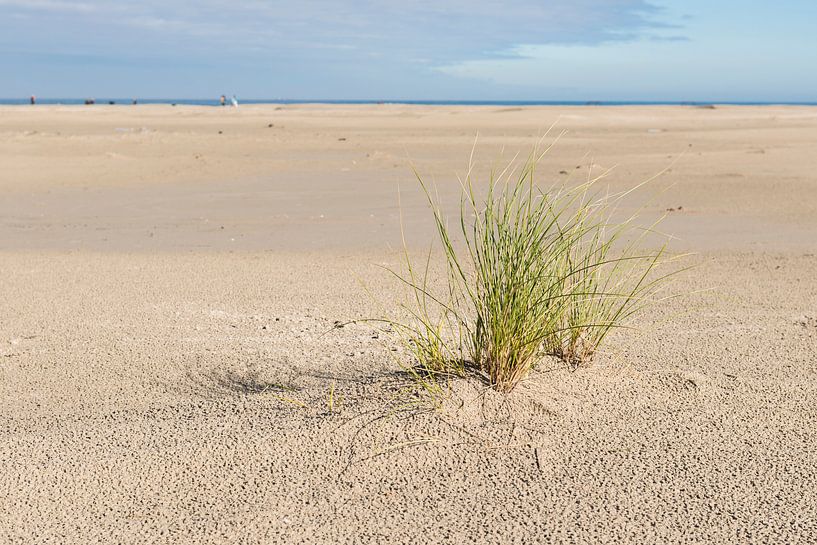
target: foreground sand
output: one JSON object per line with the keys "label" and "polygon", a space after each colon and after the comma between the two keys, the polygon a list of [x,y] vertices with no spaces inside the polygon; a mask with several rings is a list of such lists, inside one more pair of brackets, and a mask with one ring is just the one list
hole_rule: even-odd
{"label": "foreground sand", "polygon": [[[605,108],[257,107],[230,109],[142,107],[0,109],[0,543],[502,542],[813,542],[817,537],[817,403],[817,155],[817,108]],[[646,204],[648,217],[670,211],[665,228],[677,236],[673,249],[696,251],[697,270],[678,278],[676,291],[693,294],[652,309],[637,320],[639,334],[617,334],[593,366],[576,372],[545,368],[506,398],[474,382],[459,382],[442,412],[405,405],[391,341],[364,323],[333,330],[333,324],[380,313],[359,280],[388,305],[388,294],[400,291],[378,265],[399,263],[398,183],[411,247],[424,247],[429,229],[405,156],[436,181],[449,202],[474,140],[484,158],[523,150],[558,117],[568,132],[540,170],[545,181],[578,180],[594,169],[620,164],[608,179],[612,189],[628,187],[674,162],[653,190],[633,196],[633,206]]]}

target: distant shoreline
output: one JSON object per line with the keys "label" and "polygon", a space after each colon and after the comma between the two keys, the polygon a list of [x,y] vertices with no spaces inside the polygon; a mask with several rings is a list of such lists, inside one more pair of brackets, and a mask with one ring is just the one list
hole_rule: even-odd
{"label": "distant shoreline", "polygon": [[[274,105],[301,104],[350,105],[375,105],[382,104],[405,105],[454,106],[504,106],[508,107],[533,106],[690,106],[695,107],[722,106],[817,106],[817,101],[774,101],[762,102],[740,101],[516,101],[436,100],[344,100],[322,99],[239,99],[241,104],[270,104]],[[164,98],[142,99],[136,98],[138,104],[154,104],[208,106],[220,106],[218,99],[180,99]],[[85,105],[85,99],[69,98],[37,98],[37,105]],[[134,98],[97,98],[94,105],[108,105],[112,102],[116,105],[132,105]],[[30,98],[0,98],[0,105],[30,105]]]}

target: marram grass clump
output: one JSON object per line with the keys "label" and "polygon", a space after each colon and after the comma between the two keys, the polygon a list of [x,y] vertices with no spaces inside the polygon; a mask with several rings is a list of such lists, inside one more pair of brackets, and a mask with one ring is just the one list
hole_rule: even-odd
{"label": "marram grass clump", "polygon": [[438,199],[421,177],[417,177],[430,205],[443,255],[447,277],[443,288],[430,281],[431,249],[423,267],[416,266],[405,249],[406,272],[394,274],[410,288],[411,301],[402,305],[406,319],[388,320],[412,359],[405,366],[420,385],[432,393],[442,393],[448,378],[473,371],[485,377],[494,390],[509,392],[546,357],[556,357],[573,367],[589,362],[613,329],[624,326],[632,315],[654,300],[672,273],[658,271],[667,262],[664,245],[654,250],[644,249],[645,236],[655,232],[654,226],[637,227],[634,217],[614,223],[614,208],[628,193],[600,195],[597,186],[604,173],[573,187],[540,188],[535,181],[536,168],[544,153],[537,149],[521,165],[514,161],[501,172],[493,171],[485,187],[479,187],[473,178],[471,166],[462,182],[462,197],[454,228],[449,226]]}

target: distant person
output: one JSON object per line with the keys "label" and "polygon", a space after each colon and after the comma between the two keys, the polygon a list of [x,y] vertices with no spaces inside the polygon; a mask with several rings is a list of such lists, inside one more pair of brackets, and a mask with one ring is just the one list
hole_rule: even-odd
{"label": "distant person", "polygon": [[220,104],[222,107],[226,105],[226,97],[225,95],[221,95],[220,100]]}
{"label": "distant person", "polygon": [[237,108],[239,104],[238,105],[238,101],[235,95],[234,94],[231,98],[231,102],[233,107]]}
{"label": "distant person", "polygon": [[135,97],[132,101],[132,105],[137,105],[137,103],[138,103],[136,98]]}
{"label": "distant person", "polygon": [[31,105],[35,105],[36,103],[36,97],[35,95],[31,95],[30,99],[30,103]]}

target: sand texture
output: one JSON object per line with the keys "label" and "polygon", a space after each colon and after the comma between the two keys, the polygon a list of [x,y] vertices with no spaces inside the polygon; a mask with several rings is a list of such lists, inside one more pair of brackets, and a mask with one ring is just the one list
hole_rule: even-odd
{"label": "sand texture", "polygon": [[[148,106],[0,108],[0,543],[814,543],[817,537],[817,107],[610,107],[538,108],[304,105],[227,108]],[[690,253],[695,269],[677,277],[672,290],[687,295],[650,308],[634,320],[637,330],[616,332],[592,365],[575,371],[546,364],[508,396],[488,390],[476,378],[454,382],[450,399],[435,411],[404,392],[406,382],[396,362],[403,350],[373,323],[348,321],[380,316],[403,290],[381,265],[400,267],[400,201],[410,251],[426,249],[433,227],[408,163],[436,182],[443,201],[453,205],[477,133],[477,175],[486,174],[491,159],[523,152],[555,121],[567,132],[539,169],[542,184],[579,182],[591,172],[617,165],[607,180],[612,191],[627,188],[666,168],[665,175],[632,196],[622,214],[643,206],[646,220],[668,214],[662,229],[675,235],[671,250]]]}

